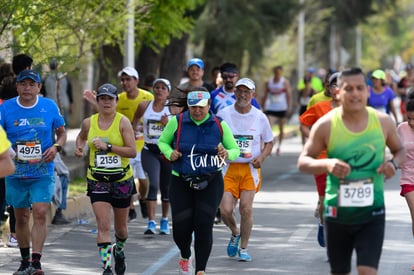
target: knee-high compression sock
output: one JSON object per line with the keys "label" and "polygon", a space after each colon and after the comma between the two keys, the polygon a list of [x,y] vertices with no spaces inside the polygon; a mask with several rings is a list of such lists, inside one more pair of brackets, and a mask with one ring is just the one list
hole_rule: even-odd
{"label": "knee-high compression sock", "polygon": [[20,251],[20,252],[22,259],[22,260],[27,261],[31,260],[30,259],[30,248],[22,248],[21,246]]}
{"label": "knee-high compression sock", "polygon": [[111,243],[107,242],[109,243],[99,243],[97,244],[100,257],[105,269],[109,267],[112,267],[111,262],[112,252],[112,248]]}
{"label": "knee-high compression sock", "polygon": [[119,238],[116,234],[115,236],[116,239],[115,252],[117,255],[123,254],[124,245],[125,245],[127,239],[123,239]]}

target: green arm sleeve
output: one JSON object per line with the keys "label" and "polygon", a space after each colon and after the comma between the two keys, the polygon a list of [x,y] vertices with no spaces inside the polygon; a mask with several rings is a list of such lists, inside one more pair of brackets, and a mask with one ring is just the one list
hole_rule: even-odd
{"label": "green arm sleeve", "polygon": [[227,150],[228,154],[228,160],[235,160],[240,154],[240,149],[235,140],[232,132],[230,128],[227,123],[223,120],[222,119],[221,123],[223,131],[222,143],[225,149]]}
{"label": "green arm sleeve", "polygon": [[172,143],[174,138],[174,134],[176,131],[178,126],[178,122],[176,117],[174,115],[174,117],[170,119],[168,123],[166,125],[158,141],[158,146],[160,150],[169,161],[170,159],[171,153],[173,152]]}

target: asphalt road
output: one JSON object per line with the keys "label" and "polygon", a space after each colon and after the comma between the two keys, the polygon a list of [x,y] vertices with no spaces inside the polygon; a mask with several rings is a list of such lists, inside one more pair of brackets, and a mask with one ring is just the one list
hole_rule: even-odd
{"label": "asphalt road", "polygon": [[[299,173],[296,167],[297,157],[301,149],[300,138],[296,137],[284,142],[281,155],[269,157],[263,168],[264,181],[261,190],[256,196],[254,206],[254,226],[249,246],[249,252],[253,259],[252,263],[239,262],[234,258],[227,257],[226,248],[230,234],[229,230],[222,224],[214,226],[214,244],[207,268],[207,274],[329,274],[329,266],[324,248],[319,247],[316,239],[317,229],[317,220],[313,215],[317,199],[317,195],[312,176]],[[42,262],[45,274],[102,274],[96,244],[96,227],[93,219],[89,219],[89,224],[61,226],[51,225],[43,253]],[[412,237],[410,215],[404,199],[399,196],[398,175],[385,183],[386,189],[387,221],[386,235],[378,274],[413,274],[410,268],[414,261],[414,242]],[[150,236],[144,235],[146,221],[140,218],[128,224],[130,236],[126,246],[127,274],[178,274],[177,264],[179,255],[171,236],[158,235]],[[11,248],[0,248],[0,274],[12,274],[19,266],[19,250]],[[352,274],[357,274],[354,262]]]}

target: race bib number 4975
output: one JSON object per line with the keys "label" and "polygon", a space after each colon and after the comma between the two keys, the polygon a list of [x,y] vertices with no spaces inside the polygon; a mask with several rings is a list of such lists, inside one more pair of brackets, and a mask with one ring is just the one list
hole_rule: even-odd
{"label": "race bib number 4975", "polygon": [[33,163],[40,162],[42,159],[42,151],[40,141],[17,141],[16,144],[16,149],[17,161],[25,163]]}

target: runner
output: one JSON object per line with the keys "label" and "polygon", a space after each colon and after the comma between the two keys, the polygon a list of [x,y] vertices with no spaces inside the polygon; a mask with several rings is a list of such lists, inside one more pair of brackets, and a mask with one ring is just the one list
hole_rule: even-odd
{"label": "runner", "polygon": [[[300,171],[314,174],[328,173],[325,201],[325,209],[324,214],[327,237],[327,250],[332,274],[349,274],[351,269],[352,250],[356,249],[357,267],[359,274],[377,274],[378,267],[384,238],[385,222],[384,189],[384,180],[388,179],[395,175],[396,170],[405,160],[405,151],[398,136],[394,122],[389,116],[366,106],[369,93],[364,73],[358,68],[343,70],[338,78],[338,86],[341,105],[318,120],[312,128],[307,142],[298,160],[298,167]],[[386,145],[393,156],[388,162],[385,157],[385,149]],[[326,148],[328,158],[318,159],[319,154]]]}

